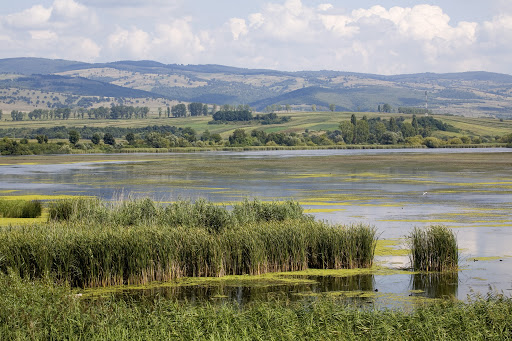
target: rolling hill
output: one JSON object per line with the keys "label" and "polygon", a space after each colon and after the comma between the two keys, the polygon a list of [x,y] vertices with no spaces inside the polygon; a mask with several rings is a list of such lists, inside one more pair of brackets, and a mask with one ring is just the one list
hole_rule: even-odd
{"label": "rolling hill", "polygon": [[[335,104],[338,111],[376,111],[378,106],[388,102],[395,110],[400,106],[425,107],[426,93],[428,97],[428,107],[436,113],[478,117],[485,116],[504,118],[512,117],[512,75],[484,72],[473,72],[438,74],[428,73],[390,76],[333,71],[313,71],[285,72],[273,70],[239,68],[219,65],[194,65],[164,64],[153,61],[121,61],[109,63],[92,63],[36,58],[10,58],[0,60],[0,108],[8,110],[16,104],[26,110],[49,105],[48,101],[39,103],[28,95],[20,96],[18,91],[59,94],[64,97],[77,96],[81,98],[108,97],[119,102],[129,100],[134,102],[138,99],[158,99],[158,103],[199,102],[214,104],[248,104],[260,112],[271,105],[289,105],[295,110],[310,110],[313,104],[320,110],[328,110],[330,104]],[[74,106],[92,101],[68,101]]]}

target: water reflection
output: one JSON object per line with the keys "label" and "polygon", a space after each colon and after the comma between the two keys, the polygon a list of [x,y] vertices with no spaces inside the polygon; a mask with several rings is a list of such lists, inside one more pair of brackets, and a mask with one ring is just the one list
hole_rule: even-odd
{"label": "water reflection", "polygon": [[[179,286],[164,286],[147,289],[121,289],[114,295],[120,298],[135,300],[142,300],[148,298],[161,297],[189,303],[222,302],[236,303],[242,305],[255,301],[282,300],[288,300],[293,301],[316,297],[323,294],[336,293],[348,303],[355,303],[372,300],[366,295],[354,295],[348,293],[373,293],[375,285],[374,276],[369,274],[345,277],[325,276],[301,276],[289,277],[301,280],[306,279],[312,281],[311,283],[295,283],[280,285],[267,285],[260,283],[253,285],[249,284],[241,285],[206,284]],[[345,298],[343,293],[349,294]]]}
{"label": "water reflection", "polygon": [[444,298],[457,297],[458,292],[459,276],[458,272],[452,272],[417,274],[411,275],[411,286],[413,291],[412,295],[416,295],[431,298]]}

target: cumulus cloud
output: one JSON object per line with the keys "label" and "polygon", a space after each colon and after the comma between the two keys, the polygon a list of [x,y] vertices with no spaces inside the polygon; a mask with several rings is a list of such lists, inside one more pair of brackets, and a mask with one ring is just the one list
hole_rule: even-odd
{"label": "cumulus cloud", "polygon": [[19,29],[28,28],[28,29],[41,27],[48,23],[52,12],[52,8],[46,8],[40,5],[36,5],[32,7],[21,12],[7,15],[3,18],[2,22],[8,27]]}
{"label": "cumulus cloud", "polygon": [[149,34],[134,27],[129,30],[118,28],[119,29],[108,37],[108,47],[114,51],[121,55],[129,56],[129,58],[141,59],[145,59],[149,56],[150,50],[150,38]]}
{"label": "cumulus cloud", "polygon": [[154,59],[163,61],[170,60],[181,63],[190,63],[201,59],[197,57],[206,49],[204,45],[210,43],[210,38],[207,32],[194,32],[190,24],[191,18],[185,17],[186,18],[177,19],[168,24],[158,24],[152,32],[147,32],[138,28],[134,27],[128,30],[119,28],[112,34],[108,38],[108,48],[111,57],[115,59]]}
{"label": "cumulus cloud", "polygon": [[245,35],[248,31],[246,23],[247,22],[243,19],[235,18],[231,18],[229,22],[229,26],[234,40],[238,40],[241,35]]}
{"label": "cumulus cloud", "polygon": [[[325,68],[384,73],[432,71],[460,71],[461,66],[474,65],[474,54],[482,24],[475,22],[463,22],[453,23],[450,17],[441,7],[424,4],[411,7],[391,7],[375,6],[368,8],[362,8],[347,12],[330,4],[321,4],[315,8],[306,6],[299,0],[288,0],[282,4],[269,3],[262,7],[262,11],[246,16],[250,25],[243,25],[243,33],[233,33],[233,38],[240,44],[260,44],[260,52],[275,55],[280,68],[291,68],[297,69],[312,68],[316,69]],[[512,21],[503,18],[486,24],[487,30],[497,32]],[[283,51],[283,43],[297,56],[291,61],[286,57],[290,54]]]}
{"label": "cumulus cloud", "polygon": [[508,58],[512,52],[512,7],[504,0],[489,0],[498,8],[510,8],[485,21],[455,21],[443,7],[412,1],[418,5],[386,7],[380,5],[349,10],[335,2],[310,5],[300,0],[269,0],[251,13],[238,13],[222,17],[213,12],[206,23],[182,0],[52,0],[50,5],[35,5],[23,11],[0,16],[0,41],[4,47],[3,54],[51,56],[91,60],[150,59],[171,63],[211,63],[250,67],[290,70],[317,69],[329,69],[390,74],[427,71],[442,72],[480,69],[512,73]]}

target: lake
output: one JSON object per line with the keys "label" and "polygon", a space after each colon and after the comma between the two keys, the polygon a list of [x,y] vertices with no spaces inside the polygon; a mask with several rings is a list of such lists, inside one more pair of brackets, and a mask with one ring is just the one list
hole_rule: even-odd
{"label": "lake", "polygon": [[[437,298],[451,295],[464,300],[468,294],[495,291],[511,294],[512,288],[512,149],[408,149],[402,150],[332,150],[220,152],[157,154],[73,155],[18,157],[0,157],[0,195],[49,199],[72,195],[88,195],[114,200],[130,197],[150,197],[163,203],[179,200],[203,198],[228,205],[246,198],[257,198],[263,201],[293,199],[299,201],[307,212],[319,219],[342,224],[365,223],[376,226],[385,245],[378,253],[376,260],[383,269],[369,273],[348,276],[334,273],[316,276],[297,276],[311,281],[306,283],[265,285],[223,283],[153,288],[138,293],[144,295],[158,293],[185,299],[209,299],[249,301],[253,298],[270,297],[302,298],[326,292],[344,293],[347,299],[388,304],[385,300],[406,301],[411,297],[426,297]],[[414,226],[427,226],[433,224],[442,224],[455,229],[462,257],[459,274],[421,275],[399,270],[409,266],[404,238]]]}

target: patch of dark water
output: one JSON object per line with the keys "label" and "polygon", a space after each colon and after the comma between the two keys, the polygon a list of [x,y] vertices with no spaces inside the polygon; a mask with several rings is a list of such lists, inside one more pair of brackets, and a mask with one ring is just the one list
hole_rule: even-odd
{"label": "patch of dark water", "polygon": [[[380,308],[400,308],[411,309],[419,302],[430,299],[444,299],[456,297],[458,288],[458,273],[433,273],[431,274],[420,274],[404,275],[409,277],[409,285],[397,291],[396,282],[404,283],[403,275],[393,275],[385,276],[366,274],[345,277],[329,276],[286,276],[291,278],[290,283],[279,285],[266,285],[260,281],[253,285],[246,282],[242,285],[234,283],[224,284],[215,281],[209,282],[201,280],[200,284],[151,286],[151,288],[128,288],[118,287],[108,293],[117,299],[135,301],[159,298],[163,298],[191,304],[202,304],[206,303],[221,304],[229,303],[243,306],[252,302],[271,301],[290,301],[313,300],[322,296],[331,296],[346,304],[362,307],[369,305]],[[93,299],[101,295],[101,288],[97,293],[93,290],[86,296]],[[311,283],[303,283],[304,279],[308,279]],[[293,279],[297,279],[297,283],[293,283]]]}

